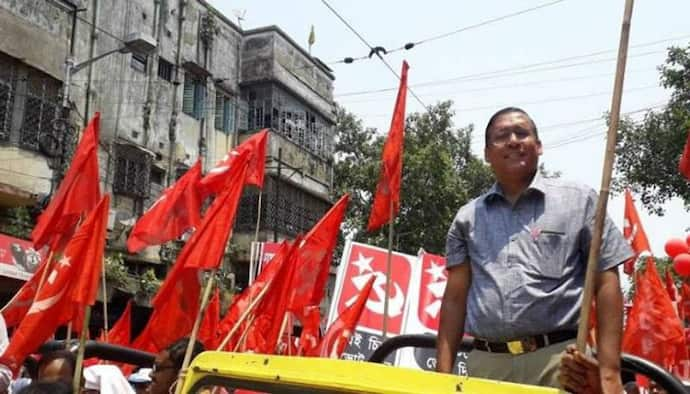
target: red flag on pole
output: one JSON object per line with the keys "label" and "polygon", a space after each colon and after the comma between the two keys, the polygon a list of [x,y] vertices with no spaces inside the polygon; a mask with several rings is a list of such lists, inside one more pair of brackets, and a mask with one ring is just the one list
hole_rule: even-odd
{"label": "red flag on pole", "polygon": [[1,312],[8,328],[14,327],[19,324],[28,311],[35,298],[40,280],[44,272],[50,264],[48,258],[52,259],[54,255],[49,255],[47,258],[43,259],[38,268],[27,282],[26,281],[12,299],[3,307]]}
{"label": "red flag on pole", "polygon": [[206,174],[200,183],[201,190],[204,198],[211,194],[216,194],[225,188],[226,183],[229,179],[226,175],[231,168],[236,165],[235,162],[240,155],[246,152],[248,155],[249,167],[247,171],[246,183],[262,188],[264,179],[265,167],[266,147],[268,139],[268,129],[263,129],[249,138],[232,150]]}
{"label": "red flag on pole", "polygon": [[681,308],[680,306],[681,302],[681,298],[672,276],[670,266],[665,271],[665,283],[666,289],[674,309],[680,318],[683,319],[683,317],[681,314]]}
{"label": "red flag on pole", "polygon": [[317,349],[321,339],[320,336],[320,321],[321,319],[319,306],[310,306],[306,308],[302,321],[302,331],[300,337],[297,355],[306,355],[315,353],[319,353]]}
{"label": "red flag on pole", "polygon": [[274,354],[278,343],[286,314],[289,300],[289,296],[293,282],[293,277],[299,254],[299,250],[303,240],[302,236],[298,236],[294,241],[272,281],[271,286],[257,307],[254,314],[256,317],[250,330],[260,333],[264,340],[260,342],[260,345],[253,349],[256,353]]}
{"label": "red flag on pole", "polygon": [[158,199],[139,219],[134,226],[127,241],[127,247],[130,253],[136,253],[148,246],[161,244],[180,237],[187,229],[199,227],[200,221],[201,198],[198,189],[198,183],[201,178],[201,161],[197,160],[195,164],[174,184],[165,190]]}
{"label": "red flag on pole", "polygon": [[[222,340],[233,328],[250,305],[252,301],[256,299],[266,286],[272,286],[277,273],[281,268],[290,250],[289,242],[284,241],[272,259],[266,265],[254,282],[239,295],[235,297],[224,318],[219,322],[217,337]],[[233,351],[236,341],[242,333],[238,331],[228,343],[223,350]]]}
{"label": "red flag on pole", "polygon": [[198,335],[199,341],[203,343],[205,349],[215,349],[218,345],[216,334],[220,318],[220,297],[218,288],[216,288],[206,309],[205,314],[200,326]]}
{"label": "red flag on pole", "polygon": [[642,357],[670,370],[678,361],[687,359],[688,355],[683,327],[660,278],[653,260],[648,258],[644,271],[638,274],[636,280],[636,288],[632,308],[629,313],[623,337],[622,346],[623,351]]}
{"label": "red flag on pole", "polygon": [[32,231],[31,236],[35,249],[40,249],[46,245],[50,245],[51,250],[61,249],[65,242],[70,239],[80,218],[94,208],[100,200],[99,171],[97,155],[98,149],[100,114],[96,113],[86,128],[74,154],[71,164],[52,199],[47,207],[39,217],[36,225]]}
{"label": "red flag on pole", "polygon": [[687,283],[683,283],[681,287],[681,302],[679,307],[681,316],[684,318],[690,318],[690,287]]}
{"label": "red flag on pole", "polygon": [[226,174],[229,180],[223,189],[214,200],[204,217],[199,228],[192,236],[183,249],[178,260],[183,260],[186,268],[195,268],[207,270],[218,268],[226,249],[227,242],[231,235],[236,213],[242,193],[246,178],[248,153],[241,153],[233,164],[233,168]]}
{"label": "red flag on pole", "polygon": [[68,243],[62,256],[53,266],[29,311],[17,328],[4,354],[0,358],[0,362],[17,371],[28,354],[36,351],[39,346],[53,334],[57,327],[77,318],[77,314],[87,305],[93,305],[98,287],[102,263],[109,207],[109,196],[106,195],[94,210],[90,212],[85,220]]}
{"label": "red flag on pole", "polygon": [[336,245],[340,228],[349,200],[349,195],[346,194],[329,210],[304,238],[299,248],[292,288],[289,298],[288,308],[302,320],[305,315],[304,309],[309,306],[317,306],[321,304],[327,282],[333,251]]}
{"label": "red flag on pole", "polygon": [[339,358],[346,347],[350,337],[353,333],[363,311],[376,278],[373,274],[367,282],[352,305],[346,308],[340,315],[331,325],[324,336],[318,349],[318,354],[311,354],[309,355],[331,358]]}
{"label": "red flag on pole", "polygon": [[678,168],[680,173],[687,179],[690,180],[690,132],[689,130],[683,152],[680,159]]}
{"label": "red flag on pole", "polygon": [[[367,227],[367,231],[371,232],[376,230],[393,219],[400,209],[400,192],[403,157],[403,146],[405,119],[405,110],[407,90],[407,75],[409,67],[406,61],[403,62],[400,84],[388,137],[383,147],[382,162],[379,179],[377,186]],[[390,207],[392,203],[393,208],[392,217]]]}
{"label": "red flag on pole", "polygon": [[[154,342],[156,349],[160,351],[176,340],[188,334],[192,329],[199,307],[199,297],[201,289],[199,278],[200,270],[215,269],[219,265],[232,229],[236,209],[244,182],[247,165],[247,153],[243,153],[239,157],[232,170],[226,175],[232,179],[215,199],[198,228],[183,247],[172,269],[168,274],[152,302],[154,310],[147,325],[150,340]],[[135,344],[140,349],[147,345],[137,338]]]}
{"label": "red flag on pole", "polygon": [[124,346],[129,346],[131,341],[131,318],[132,298],[127,303],[127,304],[121,316],[108,332],[107,343]]}
{"label": "red flag on pole", "polygon": [[629,275],[633,273],[635,264],[641,253],[645,252],[650,253],[651,249],[645,232],[643,228],[636,209],[629,189],[626,189],[625,194],[624,223],[624,227],[623,231],[625,239],[629,242],[635,253],[635,256],[624,263],[624,272]]}

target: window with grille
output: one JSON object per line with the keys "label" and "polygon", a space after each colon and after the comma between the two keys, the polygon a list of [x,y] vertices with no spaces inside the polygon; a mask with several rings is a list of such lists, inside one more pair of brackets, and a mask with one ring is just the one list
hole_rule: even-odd
{"label": "window with grille", "polygon": [[113,182],[113,193],[122,195],[142,200],[148,197],[150,193],[150,182],[152,161],[152,157],[140,149],[134,146],[122,144],[115,145],[115,172]]}
{"label": "window with grille", "polygon": [[173,64],[169,62],[162,58],[159,58],[158,65],[158,77],[169,82],[172,81],[173,75]]}
{"label": "window with grille", "polygon": [[206,91],[205,79],[188,72],[185,75],[183,97],[183,112],[191,116],[196,119],[201,119],[203,116]]}
{"label": "window with grille", "polygon": [[216,92],[215,113],[214,126],[216,130],[222,131],[227,134],[233,132],[234,128],[234,120],[235,116],[234,111],[234,106],[231,98],[222,92],[218,91]]}
{"label": "window with grille", "polygon": [[35,78],[30,74],[25,97],[23,119],[19,137],[19,144],[22,148],[39,151],[39,141],[43,135],[55,135],[55,122],[58,118],[60,109],[58,92],[60,86],[54,81],[42,78]]}
{"label": "window with grille", "polygon": [[[268,176],[265,180],[264,189],[264,200],[262,204],[261,223],[261,229],[293,236],[299,233],[307,233],[329,208],[330,204],[293,185],[286,182],[278,181],[273,177]],[[258,194],[254,191],[246,191],[242,198],[235,227],[242,231],[254,231],[256,224],[256,213],[258,202]]]}
{"label": "window with grille", "polygon": [[4,80],[0,80],[0,141],[9,141],[12,113],[15,91],[14,82],[12,79]]}

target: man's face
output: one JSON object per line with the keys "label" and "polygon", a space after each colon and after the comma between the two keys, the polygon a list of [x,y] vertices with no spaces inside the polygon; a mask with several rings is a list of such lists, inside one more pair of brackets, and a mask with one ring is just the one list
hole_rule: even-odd
{"label": "man's face", "polygon": [[168,352],[164,350],[158,354],[154,362],[153,370],[151,374],[152,383],[148,386],[148,392],[152,394],[165,394],[169,393],[170,388],[177,378],[177,370],[170,359]]}
{"label": "man's face", "polygon": [[68,363],[63,359],[55,359],[40,368],[38,372],[38,380],[50,382],[62,381],[70,385],[71,386],[74,372],[69,363]]}
{"label": "man's face", "polygon": [[485,149],[485,158],[490,164],[498,179],[512,177],[523,178],[532,174],[537,170],[538,158],[542,153],[542,143],[537,139],[529,119],[523,114],[519,112],[510,112],[502,115],[495,120],[489,131],[488,143]]}

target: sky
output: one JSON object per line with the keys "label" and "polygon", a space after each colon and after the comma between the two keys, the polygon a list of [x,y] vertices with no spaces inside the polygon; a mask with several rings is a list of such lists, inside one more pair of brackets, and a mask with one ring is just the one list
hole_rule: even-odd
{"label": "sky", "polygon": [[[539,128],[544,150],[541,160],[548,170],[561,172],[564,179],[579,181],[600,191],[606,129],[601,115],[610,109],[618,44],[625,0],[576,0],[392,1],[326,0],[372,46],[382,46],[391,52],[384,59],[399,73],[403,58],[410,64],[409,87],[422,103],[409,93],[406,112],[424,111],[424,107],[445,100],[454,100],[455,127],[475,126],[472,148],[474,154],[483,157],[483,130],[491,114],[506,106],[518,106],[530,113]],[[210,0],[211,4],[233,21],[242,14],[241,27],[246,29],[275,24],[306,48],[310,29],[313,24],[316,40],[311,52],[335,71],[334,95],[337,102],[362,119],[365,125],[387,133],[398,83],[393,73],[378,59],[359,60],[347,65],[341,61],[346,57],[359,58],[370,53],[367,47],[322,1]],[[637,1],[634,5],[622,111],[639,120],[648,109],[657,109],[668,100],[669,92],[660,87],[657,67],[665,62],[667,47],[690,45],[690,2],[686,0]],[[664,255],[663,245],[670,237],[684,237],[690,218],[681,200],[668,202],[665,217],[649,216],[638,203],[638,211],[655,255]],[[621,195],[609,200],[608,213],[621,230],[624,204]],[[409,42],[419,43],[409,50],[390,51]],[[461,29],[460,32],[428,40]]]}

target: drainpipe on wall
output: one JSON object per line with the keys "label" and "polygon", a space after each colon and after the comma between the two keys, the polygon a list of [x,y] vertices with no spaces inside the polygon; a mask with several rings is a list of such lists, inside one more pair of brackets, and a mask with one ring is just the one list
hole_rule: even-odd
{"label": "drainpipe on wall", "polygon": [[169,126],[169,151],[168,174],[168,186],[172,184],[175,180],[174,176],[175,170],[174,168],[176,139],[176,131],[178,119],[178,96],[180,93],[181,78],[180,73],[182,54],[182,43],[184,23],[185,18],[184,13],[186,5],[186,0],[179,0],[178,7],[178,32],[177,49],[175,63],[175,77],[173,82],[174,88],[172,100],[172,111]]}
{"label": "drainpipe on wall", "polygon": [[[93,59],[95,55],[95,47],[97,36],[98,14],[98,0],[92,0],[93,8],[89,48],[89,55],[88,59]],[[93,64],[89,64],[87,74],[87,82],[85,95],[84,116],[84,122],[83,126],[86,127],[90,118],[90,105],[93,70]]]}
{"label": "drainpipe on wall", "polygon": [[[155,151],[158,149],[154,146],[156,141],[151,139],[151,118],[153,110],[153,93],[152,82],[155,76],[154,71],[154,60],[157,65],[158,59],[158,55],[160,51],[160,45],[157,45],[154,54],[152,54],[150,61],[147,62],[147,66],[146,83],[145,87],[146,91],[146,97],[143,109],[143,140],[146,147]],[[152,29],[156,43],[160,42],[160,4],[160,0],[154,0],[153,26]]]}

